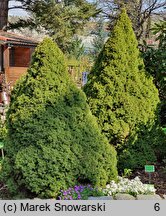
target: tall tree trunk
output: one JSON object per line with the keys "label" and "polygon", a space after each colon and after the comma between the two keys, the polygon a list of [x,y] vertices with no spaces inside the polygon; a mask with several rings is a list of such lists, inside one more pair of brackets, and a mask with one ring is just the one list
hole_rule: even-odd
{"label": "tall tree trunk", "polygon": [[0,30],[5,30],[7,25],[8,19],[8,6],[9,0],[0,0]]}

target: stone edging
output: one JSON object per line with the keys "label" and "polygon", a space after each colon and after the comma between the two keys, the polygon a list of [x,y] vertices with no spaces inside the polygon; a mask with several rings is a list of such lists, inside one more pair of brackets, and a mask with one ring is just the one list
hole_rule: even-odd
{"label": "stone edging", "polygon": [[88,200],[166,200],[166,195],[163,195],[164,199],[160,197],[160,196],[156,194],[152,195],[138,195],[135,197],[129,194],[121,194],[119,193],[114,196],[116,197],[109,196],[93,197],[89,197]]}
{"label": "stone edging", "polygon": [[[156,194],[152,195],[138,195],[135,197],[129,194],[125,194],[117,193],[114,197],[112,196],[106,196],[96,197],[92,197],[92,196],[87,199],[90,200],[166,200],[166,194],[162,196],[164,197],[163,198]],[[42,200],[39,198],[35,198],[32,200]],[[0,200],[3,200],[1,197]]]}

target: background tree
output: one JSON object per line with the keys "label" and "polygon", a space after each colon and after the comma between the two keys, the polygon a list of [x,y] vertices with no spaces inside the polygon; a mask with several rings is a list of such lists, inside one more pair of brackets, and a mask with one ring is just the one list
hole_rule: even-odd
{"label": "background tree", "polygon": [[143,56],[145,65],[147,72],[153,76],[154,78],[154,82],[159,91],[159,94],[161,102],[160,121],[162,126],[166,126],[166,78],[166,21],[159,21],[161,22],[155,24],[152,30],[153,30],[154,35],[157,35],[156,40],[158,42],[158,46],[156,43],[156,46],[152,45],[151,46],[146,44],[145,44],[143,52]]}
{"label": "background tree", "polygon": [[8,4],[9,0],[0,0],[0,30],[2,30],[6,27],[8,19]]}
{"label": "background tree", "polygon": [[117,17],[119,13],[121,7],[125,7],[129,16],[132,21],[133,27],[134,30],[138,40],[139,40],[149,35],[151,19],[155,14],[155,16],[160,17],[164,15],[164,6],[166,6],[166,1],[162,0],[103,0],[99,0],[100,4],[100,6],[102,9],[103,14],[106,19],[110,19],[111,21],[116,20]]}
{"label": "background tree", "polygon": [[160,42],[159,43],[158,47],[163,49],[166,48],[166,20],[165,20],[158,22],[157,24],[156,22],[152,29],[154,35],[158,35],[156,39],[156,41]]}
{"label": "background tree", "polygon": [[75,36],[71,42],[70,46],[69,46],[67,51],[68,53],[69,59],[70,57],[73,58],[73,56],[76,60],[80,60],[80,58],[84,55],[85,51],[85,48],[83,44],[82,45],[82,41],[79,37],[78,39],[78,36]]}
{"label": "background tree", "polygon": [[57,43],[62,50],[65,51],[67,50],[72,42],[72,37],[77,33],[78,29],[81,29],[88,20],[100,11],[96,9],[96,5],[85,0],[72,0],[68,1],[66,0],[62,1],[48,0],[36,0],[38,1],[30,0],[16,0],[16,2],[20,2],[21,6],[8,7],[8,9],[14,9],[21,8],[28,12],[29,18],[24,19],[20,19],[18,22],[10,24],[10,28],[16,28],[27,27],[35,29],[39,31],[43,31],[47,34],[54,38]]}
{"label": "background tree", "polygon": [[[156,117],[156,111],[159,101],[157,88],[154,86],[152,78],[145,71],[143,61],[140,57],[140,53],[137,47],[138,43],[132,28],[132,24],[125,11],[123,10],[109,38],[99,56],[89,76],[88,82],[84,89],[92,112],[97,118],[103,133],[116,148],[121,151],[128,147],[126,145],[131,136],[140,129],[141,125],[150,127],[155,123]],[[140,150],[137,155],[139,154],[143,155],[145,153]]]}
{"label": "background tree", "polygon": [[86,101],[85,94],[71,81],[64,62],[63,54],[51,39],[45,39],[37,48],[33,56],[33,60],[26,76],[21,79],[14,88],[9,109],[7,116],[7,129],[8,127],[7,141],[5,146],[6,154],[2,170],[2,179],[8,186],[11,192],[18,191],[27,191],[35,196],[46,197],[56,197],[60,189],[65,189],[81,182],[87,183],[91,183],[95,186],[103,186],[111,179],[116,178],[117,173],[116,166],[116,153],[113,147],[109,145],[108,140],[102,135],[98,127],[96,120],[92,115]]}
{"label": "background tree", "polygon": [[95,57],[98,56],[98,55],[102,49],[106,40],[107,36],[106,27],[105,28],[106,23],[105,23],[103,18],[101,17],[100,17],[97,22],[97,26],[95,31],[93,31],[93,35],[96,37],[93,39],[92,46],[93,44],[93,54]]}
{"label": "background tree", "polygon": [[[72,37],[76,34],[78,30],[82,28],[87,21],[92,17],[96,16],[96,14],[100,11],[96,9],[96,4],[90,3],[85,0],[69,0],[71,1],[65,0],[61,1],[51,0],[36,0],[38,1],[30,0],[16,0],[16,2],[20,2],[21,5],[11,6],[10,8],[9,4],[10,0],[6,1],[0,1],[1,8],[0,19],[3,21],[0,27],[5,30],[10,26],[10,28],[18,28],[27,27],[32,29],[36,29],[38,32],[43,31],[47,34],[54,38],[60,48],[64,51],[68,50],[69,47],[72,42]],[[19,22],[13,23],[6,22],[8,21],[8,10],[13,10],[15,9],[24,9],[28,13],[29,17],[25,19],[20,18]]]}

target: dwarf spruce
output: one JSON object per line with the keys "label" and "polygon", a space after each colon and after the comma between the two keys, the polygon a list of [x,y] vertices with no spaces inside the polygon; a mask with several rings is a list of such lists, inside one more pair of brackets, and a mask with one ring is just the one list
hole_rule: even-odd
{"label": "dwarf spruce", "polygon": [[92,114],[86,102],[86,97],[84,93],[76,87],[69,77],[63,54],[54,42],[50,39],[46,38],[39,44],[34,53],[31,65],[25,77],[18,81],[12,93],[11,101],[7,116],[7,122],[8,134],[5,148],[6,154],[2,169],[2,177],[12,193],[16,189],[20,191],[25,191],[40,197],[56,197],[60,189],[65,189],[81,182],[91,183],[95,186],[104,186],[110,179],[114,179],[117,175],[116,162],[116,153],[113,147],[109,145],[107,139],[102,135],[95,118]]}
{"label": "dwarf spruce", "polygon": [[127,143],[131,135],[140,129],[140,126],[152,126],[156,118],[156,109],[159,102],[158,92],[153,82],[152,77],[147,74],[144,68],[143,60],[141,59],[137,41],[133,30],[131,22],[124,9],[123,9],[115,26],[98,57],[88,78],[88,83],[85,85],[84,90],[87,96],[89,105],[93,114],[97,117],[102,132],[117,149],[121,148],[126,151],[128,143]]}

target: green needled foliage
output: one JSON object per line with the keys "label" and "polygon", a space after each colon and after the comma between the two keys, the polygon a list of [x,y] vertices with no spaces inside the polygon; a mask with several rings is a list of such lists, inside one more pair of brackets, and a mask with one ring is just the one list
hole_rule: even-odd
{"label": "green needled foliage", "polygon": [[23,7],[29,14],[28,18],[20,19],[15,23],[10,23],[9,28],[15,29],[16,28],[18,29],[27,27],[30,29],[35,29],[40,32],[40,31],[46,33],[54,39],[63,52],[68,53],[68,51],[73,42],[73,37],[78,34],[78,32],[83,30],[84,25],[90,20],[90,18],[94,17],[101,11],[96,8],[96,4],[85,0],[61,0],[57,1],[53,0],[42,0],[38,1],[30,0],[16,0],[22,3]]}
{"label": "green needled foliage", "polygon": [[23,79],[18,82],[13,91],[10,105],[7,117],[8,125],[8,139],[5,147],[6,151],[6,155],[2,170],[2,177],[12,192],[12,188],[32,192],[36,195],[42,197],[56,197],[60,189],[65,189],[81,182],[89,182],[96,186],[104,186],[110,179],[114,179],[117,175],[116,162],[116,153],[113,147],[109,145],[108,141],[101,133],[99,129],[95,118],[91,113],[89,107],[86,102],[85,94],[79,89],[75,85],[70,79],[64,62],[64,58],[62,53],[55,43],[50,39],[46,38],[37,48],[33,56],[32,62],[27,74]]}
{"label": "green needled foliage", "polygon": [[84,88],[92,112],[97,118],[102,131],[113,145],[118,147],[123,145],[129,138],[132,133],[138,130],[140,125],[152,125],[155,119],[155,113],[158,102],[159,104],[158,92],[151,77],[145,72],[143,62],[137,47],[138,45],[135,35],[132,28],[131,22],[126,13],[123,9],[110,37],[106,43],[97,60],[88,78],[88,82]]}

